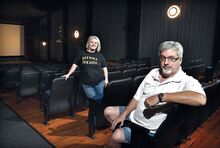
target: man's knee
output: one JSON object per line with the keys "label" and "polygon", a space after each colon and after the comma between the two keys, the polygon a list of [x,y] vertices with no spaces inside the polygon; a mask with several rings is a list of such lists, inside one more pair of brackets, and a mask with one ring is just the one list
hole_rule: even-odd
{"label": "man's knee", "polygon": [[111,138],[113,142],[118,143],[124,143],[125,142],[125,138],[123,128],[118,128],[120,129],[116,129],[112,135],[112,138]]}
{"label": "man's knee", "polygon": [[104,115],[105,117],[110,123],[114,121],[112,120],[116,120],[114,119],[119,115],[119,111],[118,111],[117,107],[109,106],[110,107],[106,107],[104,110]]}
{"label": "man's knee", "polygon": [[109,106],[104,109],[104,113],[105,117],[113,116],[117,116],[119,113],[117,112],[119,112],[117,108],[118,107]]}
{"label": "man's knee", "polygon": [[104,110],[104,114],[105,116],[109,116],[112,112],[112,107],[106,107]]}

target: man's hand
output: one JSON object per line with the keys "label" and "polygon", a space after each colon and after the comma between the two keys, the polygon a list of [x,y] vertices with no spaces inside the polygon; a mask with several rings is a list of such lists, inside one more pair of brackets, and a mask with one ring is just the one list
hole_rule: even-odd
{"label": "man's hand", "polygon": [[124,121],[126,117],[125,118],[122,114],[118,116],[113,122],[111,128],[113,130],[117,127],[115,126],[119,126],[119,127],[123,126],[124,122]]}
{"label": "man's hand", "polygon": [[153,95],[155,96],[150,96],[149,98],[145,99],[145,100],[144,104],[146,108],[150,108],[154,106],[159,103],[158,95]]}

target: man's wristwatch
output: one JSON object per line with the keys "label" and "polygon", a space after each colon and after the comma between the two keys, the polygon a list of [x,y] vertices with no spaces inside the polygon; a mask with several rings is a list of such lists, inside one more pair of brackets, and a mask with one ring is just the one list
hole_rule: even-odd
{"label": "man's wristwatch", "polygon": [[163,102],[164,93],[159,93],[158,96],[159,102]]}

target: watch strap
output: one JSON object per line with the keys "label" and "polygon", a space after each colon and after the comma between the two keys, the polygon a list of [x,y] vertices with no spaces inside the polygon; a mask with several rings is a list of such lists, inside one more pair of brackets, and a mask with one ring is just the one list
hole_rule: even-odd
{"label": "watch strap", "polygon": [[159,102],[163,102],[164,93],[159,93],[158,96]]}

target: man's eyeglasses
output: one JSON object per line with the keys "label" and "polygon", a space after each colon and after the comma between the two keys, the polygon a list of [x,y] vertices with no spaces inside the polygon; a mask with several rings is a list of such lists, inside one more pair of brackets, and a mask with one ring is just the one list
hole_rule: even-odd
{"label": "man's eyeglasses", "polygon": [[168,60],[170,62],[175,62],[181,57],[174,58],[176,57],[165,57],[161,56],[160,59],[161,62],[165,62],[163,61]]}

